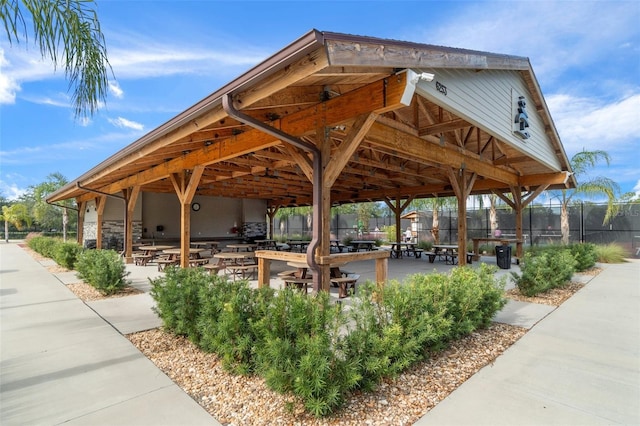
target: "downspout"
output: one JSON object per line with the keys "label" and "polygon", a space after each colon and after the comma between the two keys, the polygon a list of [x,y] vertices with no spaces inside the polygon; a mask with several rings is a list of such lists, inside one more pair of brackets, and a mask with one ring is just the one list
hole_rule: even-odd
{"label": "downspout", "polygon": [[313,287],[316,292],[319,292],[321,288],[320,282],[321,270],[315,259],[315,250],[319,244],[320,236],[322,232],[323,223],[321,217],[323,194],[323,174],[321,154],[317,146],[290,135],[278,129],[268,125],[237,110],[233,105],[232,94],[228,93],[222,97],[222,103],[224,111],[230,116],[254,128],[272,136],[284,142],[311,153],[313,158],[313,220],[314,224],[312,234],[312,239],[307,249],[307,263],[314,272],[313,277]]}

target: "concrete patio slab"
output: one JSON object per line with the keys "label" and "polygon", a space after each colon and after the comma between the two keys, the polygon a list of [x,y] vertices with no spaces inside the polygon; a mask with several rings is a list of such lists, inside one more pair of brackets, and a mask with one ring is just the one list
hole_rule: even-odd
{"label": "concrete patio slab", "polygon": [[504,308],[494,316],[493,321],[521,327],[528,329],[531,328],[558,307],[548,305],[523,302],[512,300],[508,300]]}
{"label": "concrete patio slab", "polygon": [[160,327],[163,323],[151,308],[156,305],[149,292],[135,295],[118,298],[105,299],[86,303],[86,304],[117,330],[124,335]]}

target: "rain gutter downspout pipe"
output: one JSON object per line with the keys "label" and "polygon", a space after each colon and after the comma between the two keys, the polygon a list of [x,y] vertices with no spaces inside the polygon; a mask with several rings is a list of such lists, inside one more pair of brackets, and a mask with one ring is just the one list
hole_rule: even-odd
{"label": "rain gutter downspout pipe", "polygon": [[313,189],[313,222],[312,239],[307,249],[307,263],[314,272],[313,277],[313,288],[317,293],[320,289],[321,270],[320,266],[315,259],[315,250],[319,244],[320,236],[323,235],[323,222],[321,217],[323,194],[323,176],[321,152],[316,145],[304,141],[258,120],[241,112],[234,107],[231,93],[222,96],[222,103],[224,111],[231,117],[252,127],[296,147],[311,153],[313,158],[313,179],[312,183]]}

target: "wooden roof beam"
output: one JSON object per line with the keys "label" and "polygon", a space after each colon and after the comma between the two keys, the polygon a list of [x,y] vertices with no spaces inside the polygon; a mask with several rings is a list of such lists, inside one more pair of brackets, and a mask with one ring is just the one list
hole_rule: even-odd
{"label": "wooden roof beam", "polygon": [[407,155],[411,158],[428,160],[446,166],[457,168],[464,164],[467,170],[514,186],[518,183],[518,176],[514,173],[496,167],[489,161],[477,158],[470,151],[456,150],[428,142],[421,138],[392,129],[379,123],[375,123],[367,137],[370,143],[394,149],[398,155]]}
{"label": "wooden roof beam", "polygon": [[[389,111],[404,106],[401,102],[407,85],[407,73],[400,73],[389,77],[325,102],[322,108],[313,107],[292,114],[277,121],[274,126],[289,134],[298,136],[315,132],[316,123],[323,122],[328,126],[334,126],[348,121],[356,116],[373,112],[378,113]],[[141,185],[166,177],[173,173],[200,165],[206,165],[227,160],[256,151],[278,145],[283,143],[262,132],[253,129],[191,152],[102,188],[103,192],[113,193],[130,186]]]}

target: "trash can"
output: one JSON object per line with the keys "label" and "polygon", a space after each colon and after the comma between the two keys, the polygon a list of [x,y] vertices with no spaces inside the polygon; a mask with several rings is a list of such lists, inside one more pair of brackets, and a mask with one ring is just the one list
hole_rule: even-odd
{"label": "trash can", "polygon": [[505,245],[499,245],[495,247],[496,257],[496,262],[498,267],[502,269],[510,269],[511,265],[511,246]]}

